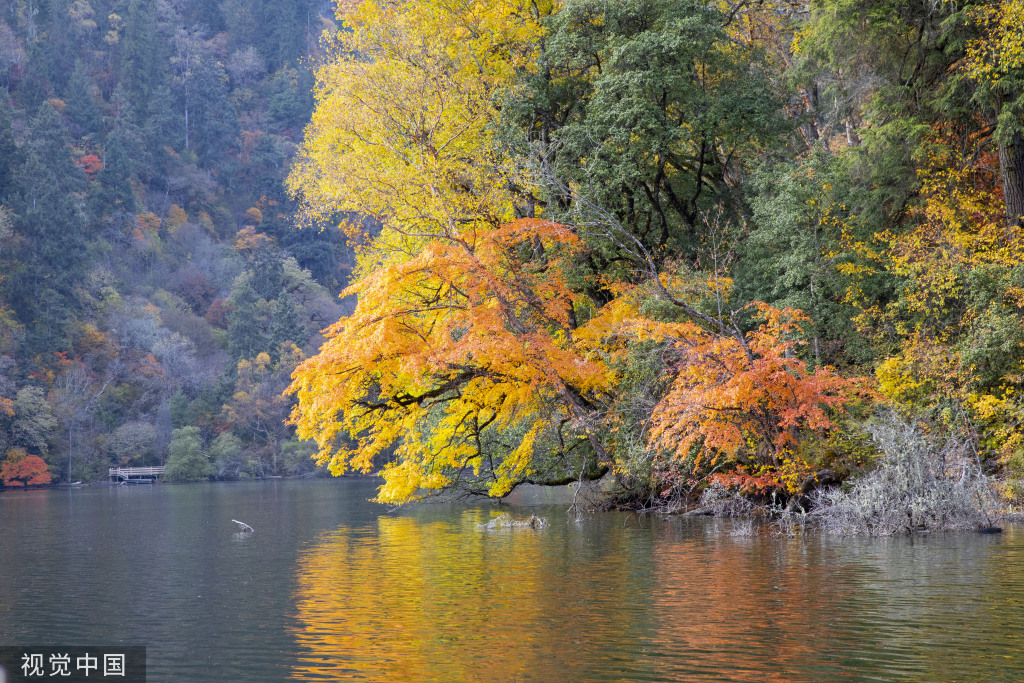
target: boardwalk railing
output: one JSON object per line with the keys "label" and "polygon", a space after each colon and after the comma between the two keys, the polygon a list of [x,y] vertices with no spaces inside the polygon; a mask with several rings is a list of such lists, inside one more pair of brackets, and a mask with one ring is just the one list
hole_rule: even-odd
{"label": "boardwalk railing", "polygon": [[164,466],[155,466],[153,467],[138,467],[116,468],[109,468],[110,481],[118,480],[123,482],[130,481],[152,481],[164,472]]}

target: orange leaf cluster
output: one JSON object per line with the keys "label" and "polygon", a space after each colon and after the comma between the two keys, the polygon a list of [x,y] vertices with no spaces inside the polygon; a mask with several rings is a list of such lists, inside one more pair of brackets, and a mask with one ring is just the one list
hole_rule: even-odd
{"label": "orange leaf cluster", "polygon": [[94,154],[87,154],[78,159],[76,163],[87,175],[92,180],[103,167],[103,163],[101,159]]}
{"label": "orange leaf cluster", "polygon": [[[360,297],[356,311],[326,331],[328,339],[319,354],[298,366],[291,389],[300,400],[293,416],[299,437],[315,439],[321,448],[320,462],[329,462],[333,473],[370,468],[374,457],[395,446],[402,462],[386,468],[381,500],[405,501],[421,488],[441,488],[449,483],[449,477],[468,468],[478,474],[487,456],[491,495],[504,495],[530,468],[535,438],[560,415],[585,433],[586,404],[607,389],[610,371],[601,361],[586,357],[574,341],[572,320],[578,296],[567,286],[565,270],[578,246],[578,237],[567,227],[543,220],[523,219],[492,229],[481,228],[428,242],[414,258],[377,267],[343,293]],[[486,431],[521,430],[520,442],[499,462],[480,447]],[[532,259],[522,260],[521,250],[530,250]]]}
{"label": "orange leaf cluster", "polygon": [[0,479],[7,487],[22,487],[30,485],[36,485],[47,484],[51,482],[51,475],[44,460],[37,455],[25,455],[14,448],[0,467]]}
{"label": "orange leaf cluster", "polygon": [[807,321],[806,315],[791,309],[780,310],[760,303],[756,306],[765,321],[742,342],[736,337],[710,334],[692,324],[675,345],[681,356],[677,374],[668,393],[655,410],[651,435],[655,442],[681,461],[696,453],[697,466],[709,454],[712,464],[724,458],[733,460],[743,451],[758,455],[762,462],[780,464],[782,454],[795,446],[800,431],[824,432],[833,426],[828,411],[841,409],[866,391],[860,382],[840,377],[830,367],[820,367],[812,371],[795,354],[800,323]]}

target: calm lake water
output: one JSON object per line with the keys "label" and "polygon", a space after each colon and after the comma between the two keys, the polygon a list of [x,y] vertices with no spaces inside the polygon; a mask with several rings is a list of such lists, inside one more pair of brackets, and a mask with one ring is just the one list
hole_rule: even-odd
{"label": "calm lake water", "polygon": [[[249,483],[142,486],[0,493],[0,645],[147,645],[150,681],[415,680],[700,680],[762,681],[885,680],[1024,680],[1024,528],[1010,528],[1002,535],[952,534],[890,539],[783,538],[767,534],[737,535],[732,522],[601,513],[577,521],[567,518],[564,505],[500,506],[426,505],[393,512],[367,501],[376,485],[368,480],[283,481]],[[480,526],[504,511],[521,520],[536,512],[550,523],[546,529],[484,529]],[[232,518],[250,523],[256,533],[238,534]]]}

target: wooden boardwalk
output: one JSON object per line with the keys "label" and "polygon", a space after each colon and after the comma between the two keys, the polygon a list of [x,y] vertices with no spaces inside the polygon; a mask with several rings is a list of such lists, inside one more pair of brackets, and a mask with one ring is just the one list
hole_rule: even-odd
{"label": "wooden boardwalk", "polygon": [[164,466],[157,466],[153,467],[139,467],[117,468],[109,468],[109,475],[111,483],[117,481],[121,483],[151,483],[157,479],[164,471]]}

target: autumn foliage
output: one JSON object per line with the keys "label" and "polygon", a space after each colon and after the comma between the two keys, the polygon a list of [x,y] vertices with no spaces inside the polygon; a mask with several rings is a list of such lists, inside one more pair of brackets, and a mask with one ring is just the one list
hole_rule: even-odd
{"label": "autumn foliage", "polygon": [[[788,488],[793,489],[792,475],[810,469],[796,457],[800,436],[809,432],[824,433],[834,427],[830,415],[869,393],[863,382],[842,378],[830,367],[811,369],[796,355],[800,345],[800,323],[809,319],[798,311],[776,309],[764,304],[756,305],[763,322],[743,338],[713,335],[694,325],[685,325],[675,347],[680,356],[670,389],[653,413],[651,438],[676,460],[693,459],[695,469],[748,454],[762,473],[780,476]],[[769,488],[782,480],[769,476],[754,483],[760,488]]]}
{"label": "autumn foliage", "polygon": [[26,453],[20,449],[11,449],[0,467],[0,479],[5,487],[21,487],[51,483],[51,476],[45,461],[38,456]]}
{"label": "autumn foliage", "polygon": [[87,175],[91,180],[103,167],[102,160],[94,154],[87,154],[76,160],[76,163]]}
{"label": "autumn foliage", "polygon": [[[656,486],[670,490],[709,466],[755,459],[777,483],[805,434],[828,432],[831,414],[857,398],[860,385],[820,366],[811,371],[799,357],[801,312],[757,305],[763,322],[749,333],[695,309],[706,276],[668,277],[639,238],[614,231],[596,239],[593,223],[549,220],[537,201],[528,206],[522,188],[537,179],[497,152],[493,128],[502,111],[495,104],[515,89],[515,76],[534,69],[543,20],[554,8],[506,1],[468,7],[443,1],[343,4],[338,14],[349,30],[338,37],[337,51],[318,73],[317,108],[288,183],[310,216],[321,219],[337,212],[350,212],[342,226],[359,250],[355,277],[343,295],[357,298],[355,311],[327,329],[321,352],[298,365],[290,390],[299,401],[291,417],[298,436],[318,443],[317,459],[335,474],[381,467],[385,481],[377,500],[398,504],[453,487],[501,498],[524,481],[565,481],[659,463],[667,475]],[[623,267],[597,278],[580,265],[607,258],[609,239],[643,264],[643,275]],[[631,365],[635,349],[652,345],[671,360],[657,376],[636,375]],[[712,290],[726,297],[726,281],[714,273]]]}
{"label": "autumn foliage", "polygon": [[[1024,291],[1020,277],[1024,253],[1018,228],[1007,225],[1000,181],[992,171],[993,154],[970,160],[950,149],[944,131],[936,130],[931,137],[936,146],[920,173],[922,202],[914,211],[915,227],[898,235],[887,233],[884,266],[904,282],[899,301],[882,311],[876,310],[864,316],[865,330],[894,329],[902,341],[901,348],[880,363],[876,371],[880,392],[898,403],[934,415],[945,424],[954,425],[967,421],[978,432],[978,444],[1016,472],[1024,465],[1024,411],[1020,398],[1024,382],[1024,337],[1019,319],[1024,307]],[[1018,495],[1021,485],[1016,476],[1008,478],[1012,490]]]}
{"label": "autumn foliage", "polygon": [[[397,461],[385,467],[380,499],[397,503],[415,496],[421,488],[440,489],[463,477],[483,477],[488,494],[502,496],[531,472],[535,440],[554,425],[565,430],[562,439],[587,438],[590,407],[608,387],[608,367],[585,353],[574,340],[571,318],[578,297],[566,284],[565,269],[580,243],[567,226],[527,218],[491,230],[481,230],[428,243],[414,258],[377,268],[345,291],[360,296],[357,312],[331,327],[321,353],[299,365],[292,388],[300,400],[294,416],[300,437],[315,439],[321,448],[320,459],[329,463],[333,473],[370,468],[375,457],[396,446]],[[498,456],[495,440],[504,432],[517,432],[518,442]],[[518,253],[525,248],[538,256],[525,262]]]}

